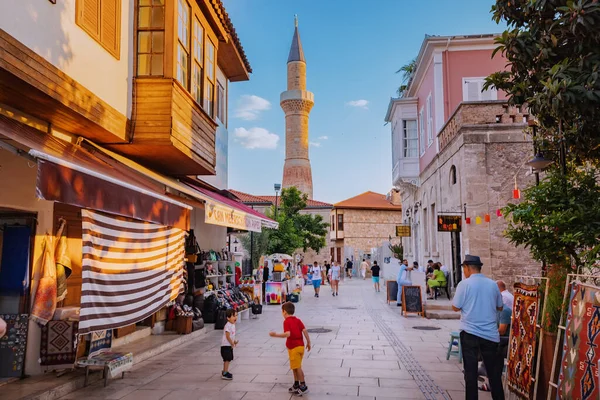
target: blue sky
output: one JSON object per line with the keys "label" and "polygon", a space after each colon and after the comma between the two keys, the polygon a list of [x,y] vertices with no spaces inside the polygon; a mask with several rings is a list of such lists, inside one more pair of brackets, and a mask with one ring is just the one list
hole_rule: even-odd
{"label": "blue sky", "polygon": [[307,88],[315,94],[315,105],[310,114],[310,155],[315,199],[334,203],[367,191],[386,193],[391,189],[391,129],[384,125],[384,118],[390,98],[400,83],[400,76],[394,72],[417,55],[425,35],[453,35],[500,32],[504,29],[492,22],[490,11],[493,0],[374,0],[369,2],[354,0],[223,0],[254,71],[249,81],[230,83],[229,90],[229,188],[259,195],[273,194],[273,184],[281,182],[284,159],[285,131],[284,114],[279,105],[279,94],[286,89],[286,63],[294,29],[294,14],[298,14],[300,34],[307,63]]}

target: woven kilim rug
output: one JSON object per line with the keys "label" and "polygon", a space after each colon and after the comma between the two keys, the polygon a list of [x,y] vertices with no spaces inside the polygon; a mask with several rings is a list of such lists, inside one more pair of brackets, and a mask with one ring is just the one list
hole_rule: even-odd
{"label": "woven kilim rug", "polygon": [[46,366],[66,365],[73,364],[76,358],[76,339],[78,324],[77,322],[63,321],[49,321],[42,329],[40,353],[40,364]]}
{"label": "woven kilim rug", "polygon": [[566,330],[558,385],[559,387],[558,396],[562,399],[579,399],[583,400],[598,399],[600,392],[597,379],[598,373],[598,361],[600,357],[600,288],[586,285],[577,282],[572,284],[572,288],[567,319]]}
{"label": "woven kilim rug", "polygon": [[538,285],[527,285],[517,282],[514,286],[514,300],[511,330],[512,337],[509,345],[507,375],[508,387],[511,392],[524,399],[531,399],[533,394],[534,358],[536,351],[536,335],[537,329],[536,324],[539,306]]}

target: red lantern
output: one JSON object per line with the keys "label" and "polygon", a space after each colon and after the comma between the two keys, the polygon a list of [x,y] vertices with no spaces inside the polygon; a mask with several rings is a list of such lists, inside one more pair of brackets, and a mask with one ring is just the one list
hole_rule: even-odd
{"label": "red lantern", "polygon": [[513,192],[513,198],[516,199],[520,199],[521,195],[520,194],[520,190],[518,189],[514,189]]}
{"label": "red lantern", "polygon": [[496,213],[497,217],[502,217],[502,214],[501,209],[497,209]]}
{"label": "red lantern", "polygon": [[485,222],[490,222],[490,214],[485,214],[484,218]]}
{"label": "red lantern", "polygon": [[471,224],[471,218],[470,217],[466,217],[466,224]]}

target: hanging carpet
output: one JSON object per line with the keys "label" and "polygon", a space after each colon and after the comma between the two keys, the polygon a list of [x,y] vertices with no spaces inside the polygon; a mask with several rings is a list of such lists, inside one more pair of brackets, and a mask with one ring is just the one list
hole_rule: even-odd
{"label": "hanging carpet", "polygon": [[180,292],[184,266],[185,244],[185,231],[175,228],[118,217],[88,210],[82,210],[82,238],[83,250],[82,273],[82,289],[79,334],[124,327],[140,321],[152,315],[178,296]]}
{"label": "hanging carpet", "polygon": [[583,400],[598,399],[600,392],[598,385],[598,362],[600,358],[600,288],[575,282],[572,287],[567,319],[565,338],[563,345],[563,355],[560,367],[560,372],[558,385],[559,389],[558,397],[562,399],[579,399]]}
{"label": "hanging carpet", "polygon": [[63,365],[71,368],[76,358],[76,339],[78,323],[69,321],[49,321],[46,325],[42,327],[42,331],[40,351],[40,364],[44,366],[54,366]]}
{"label": "hanging carpet", "polygon": [[511,392],[524,399],[528,399],[532,398],[533,384],[532,378],[535,378],[534,363],[534,357],[536,353],[536,341],[537,327],[536,323],[539,310],[539,306],[538,285],[528,285],[521,283],[515,283],[514,288],[514,301],[511,328],[511,332],[512,336],[509,344],[507,374],[508,387]]}

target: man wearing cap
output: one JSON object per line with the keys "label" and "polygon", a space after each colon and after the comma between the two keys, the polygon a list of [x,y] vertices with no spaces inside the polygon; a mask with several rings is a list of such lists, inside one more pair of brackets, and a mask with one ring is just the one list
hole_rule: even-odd
{"label": "man wearing cap", "polygon": [[503,357],[499,350],[500,337],[498,329],[498,312],[503,310],[503,301],[496,282],[484,276],[481,272],[482,263],[479,256],[466,255],[462,264],[463,272],[466,279],[462,280],[457,287],[452,306],[454,310],[461,312],[460,329],[460,337],[464,366],[464,374],[467,400],[478,399],[478,355],[481,354],[490,382],[492,398],[496,400],[504,399],[504,393],[501,380],[503,365]]}

